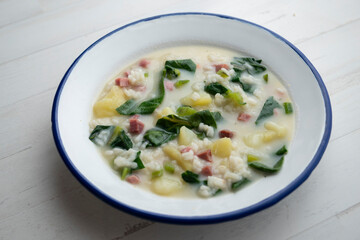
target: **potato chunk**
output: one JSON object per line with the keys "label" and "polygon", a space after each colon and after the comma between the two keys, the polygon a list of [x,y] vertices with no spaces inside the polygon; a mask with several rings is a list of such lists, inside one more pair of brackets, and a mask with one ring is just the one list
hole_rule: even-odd
{"label": "potato chunk", "polygon": [[160,111],[156,112],[156,117],[159,119],[163,117],[168,115],[175,114],[175,113],[170,107],[166,107]]}
{"label": "potato chunk", "polygon": [[157,194],[167,196],[172,194],[176,192],[182,188],[182,182],[178,179],[171,178],[167,177],[161,177],[154,180],[153,181],[151,185],[151,190]]}
{"label": "potato chunk", "polygon": [[198,92],[193,92],[193,93],[181,99],[180,102],[184,105],[189,105],[193,107],[202,106],[208,106],[210,103],[211,105],[212,100],[211,96],[208,93],[204,92],[196,93]]}
{"label": "potato chunk", "polygon": [[179,166],[185,170],[192,170],[192,163],[189,161],[185,161],[182,157],[182,156],[180,152],[177,148],[170,146],[166,146],[162,148],[162,149],[167,156],[171,159],[176,161]]}
{"label": "potato chunk", "polygon": [[93,109],[95,117],[101,118],[108,117],[117,116],[120,114],[115,110],[126,101],[126,98],[123,92],[120,87],[116,86],[113,86],[108,94],[103,98],[94,104]]}
{"label": "potato chunk", "polygon": [[178,141],[179,145],[183,145],[188,146],[193,142],[193,140],[197,138],[196,134],[191,130],[187,128],[184,126],[183,125],[180,129],[180,131]]}
{"label": "potato chunk", "polygon": [[217,140],[212,144],[211,151],[213,155],[223,158],[229,157],[231,153],[232,149],[232,142],[230,138],[222,138]]}

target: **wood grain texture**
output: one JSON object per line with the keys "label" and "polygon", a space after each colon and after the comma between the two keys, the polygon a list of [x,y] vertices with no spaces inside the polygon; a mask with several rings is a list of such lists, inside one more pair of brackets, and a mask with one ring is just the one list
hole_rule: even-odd
{"label": "wood grain texture", "polygon": [[[74,1],[34,0],[25,1],[1,0],[0,5],[0,180],[0,239],[150,239],[231,239],[302,239],[358,239],[360,232],[357,224],[360,219],[360,189],[356,185],[359,181],[360,157],[360,109],[357,105],[360,101],[360,30],[360,1],[355,0],[343,1],[335,0],[299,1],[277,0],[240,1],[232,0],[217,1],[169,0],[152,1],[78,0]],[[57,152],[52,140],[50,116],[51,106],[56,88],[65,72],[75,58],[90,44],[106,33],[122,25],[141,18],[159,14],[179,11],[196,11],[220,13],[246,19],[270,28],[294,43],[312,62],[320,73],[329,91],[333,109],[333,130],[330,143],[323,159],[307,181],[286,198],[274,206],[251,216],[230,222],[208,226],[181,226],[156,223],[135,217],[114,209],[93,196],[77,182],[64,165]]]}

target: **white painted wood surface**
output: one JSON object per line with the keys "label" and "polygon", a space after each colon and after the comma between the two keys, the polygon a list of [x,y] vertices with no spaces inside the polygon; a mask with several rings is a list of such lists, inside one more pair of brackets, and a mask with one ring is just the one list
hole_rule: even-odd
{"label": "white painted wood surface", "polygon": [[[196,1],[192,0],[160,0],[156,1],[136,0],[130,1],[108,0],[28,0],[24,1],[0,0],[0,178],[0,239],[215,239],[360,239],[360,186],[360,147],[360,0],[318,0],[314,1],[264,0],[253,1],[221,0]],[[77,182],[64,165],[57,152],[52,139],[50,117],[51,106],[55,91],[63,75],[74,59],[91,43],[109,31],[135,20],[153,15],[182,11],[197,11],[219,13],[242,18],[262,25],[278,33],[292,42],[309,58],[321,74],[330,94],[333,110],[333,133],[327,150],[322,160],[308,180],[289,196],[271,208],[239,220],[208,226],[181,226],[156,223],[131,216],[109,206],[92,195]]]}

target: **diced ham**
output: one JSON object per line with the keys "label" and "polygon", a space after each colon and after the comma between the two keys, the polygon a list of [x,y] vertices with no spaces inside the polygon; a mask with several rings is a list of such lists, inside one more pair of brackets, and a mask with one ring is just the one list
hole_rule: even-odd
{"label": "diced ham", "polygon": [[214,66],[216,70],[217,73],[220,69],[221,71],[221,68],[224,68],[228,70],[231,68],[226,64],[215,64]]}
{"label": "diced ham", "polygon": [[125,71],[127,72],[124,72],[124,76],[127,78],[130,74],[129,71]]}
{"label": "diced ham", "polygon": [[138,176],[134,175],[130,175],[126,177],[126,181],[132,184],[139,184],[140,182],[140,178]]}
{"label": "diced ham", "polygon": [[150,61],[146,59],[142,59],[141,61],[140,59],[139,66],[143,68],[147,68],[150,63]]}
{"label": "diced ham", "polygon": [[193,149],[190,147],[186,147],[181,150],[179,151],[182,153],[188,152]]}
{"label": "diced ham", "polygon": [[212,170],[211,166],[204,166],[201,171],[201,174],[207,176],[212,176]]}
{"label": "diced ham", "polygon": [[211,150],[207,150],[202,152],[196,155],[198,156],[198,157],[209,162],[212,162],[212,157]]}
{"label": "diced ham", "polygon": [[130,80],[126,77],[121,77],[116,79],[115,80],[115,84],[121,87],[125,87],[129,86],[130,82]]}
{"label": "diced ham", "polygon": [[174,83],[170,81],[166,80],[165,79],[164,84],[165,88],[170,91],[172,91],[174,88]]}
{"label": "diced ham", "polygon": [[135,118],[130,118],[129,121],[130,125],[129,130],[130,133],[135,134],[139,134],[143,131],[144,127],[144,123],[142,123],[139,119]]}
{"label": "diced ham", "polygon": [[229,130],[221,130],[219,133],[219,137],[222,138],[226,138],[224,137],[229,138],[233,138],[234,134],[235,133]]}
{"label": "diced ham", "polygon": [[237,120],[241,121],[246,122],[251,118],[251,115],[246,113],[240,113],[238,116]]}

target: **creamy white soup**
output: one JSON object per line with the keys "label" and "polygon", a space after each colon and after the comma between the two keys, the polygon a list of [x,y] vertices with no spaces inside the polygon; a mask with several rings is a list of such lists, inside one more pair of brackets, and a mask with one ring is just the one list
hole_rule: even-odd
{"label": "creamy white soup", "polygon": [[123,183],[146,189],[163,196],[194,197],[208,198],[221,194],[238,191],[245,187],[251,187],[251,183],[260,177],[279,172],[286,162],[284,157],[293,135],[295,120],[292,101],[286,88],[274,73],[260,60],[232,50],[207,46],[183,46],[159,50],[143,56],[127,66],[123,66],[118,73],[105,85],[93,106],[93,117],[90,123],[90,140],[98,146],[105,159],[119,176],[119,184]]}

